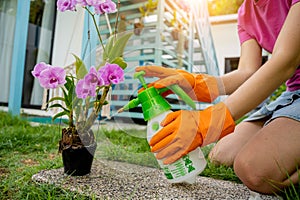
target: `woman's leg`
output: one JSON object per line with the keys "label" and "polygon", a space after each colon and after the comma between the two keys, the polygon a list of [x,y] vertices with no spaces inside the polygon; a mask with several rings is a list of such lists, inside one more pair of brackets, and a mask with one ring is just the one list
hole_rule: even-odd
{"label": "woman's leg", "polygon": [[275,119],[261,129],[244,145],[236,156],[234,162],[234,170],[237,175],[243,182],[247,186],[252,190],[264,193],[273,193],[277,191],[275,187],[282,188],[287,186],[293,183],[297,183],[299,177],[297,169],[300,163],[300,122],[294,120],[289,118],[280,117]]}
{"label": "woman's leg", "polygon": [[263,127],[264,121],[257,121],[255,122],[241,122],[235,129],[234,133],[228,135],[223,138],[219,141],[218,142],[209,153],[209,157],[210,161],[216,165],[221,165],[232,166],[234,160],[236,156],[240,150],[249,140],[251,138]]}

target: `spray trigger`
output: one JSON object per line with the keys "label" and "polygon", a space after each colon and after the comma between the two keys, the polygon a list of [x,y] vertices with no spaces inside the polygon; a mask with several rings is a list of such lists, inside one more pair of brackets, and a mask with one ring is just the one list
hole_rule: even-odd
{"label": "spray trigger", "polygon": [[180,97],[183,101],[193,109],[196,110],[196,105],[194,101],[188,96],[184,90],[177,85],[169,85],[171,86],[166,86],[168,87],[158,89],[158,92],[161,94],[169,90],[172,90],[174,94],[175,94]]}
{"label": "spray trigger", "polygon": [[194,101],[188,96],[184,90],[177,85],[170,85],[169,88],[177,95],[187,104],[193,109],[196,110],[196,105]]}

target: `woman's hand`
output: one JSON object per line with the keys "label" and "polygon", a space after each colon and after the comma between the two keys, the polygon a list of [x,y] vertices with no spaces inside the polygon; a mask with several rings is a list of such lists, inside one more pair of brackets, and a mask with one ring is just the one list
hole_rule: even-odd
{"label": "woman's hand", "polygon": [[161,124],[163,127],[158,133],[154,135],[150,141],[151,151],[156,153],[156,159],[163,159],[163,164],[170,164],[197,148],[197,147],[206,145],[216,141],[228,134],[233,132],[235,125],[235,123],[225,104],[223,103],[219,103],[202,111],[192,111],[182,110],[170,113]]}
{"label": "woman's hand", "polygon": [[[142,66],[136,68],[136,71],[145,71],[145,77],[157,77],[160,79],[148,85],[157,88],[164,88],[171,85],[176,84],[180,86],[191,98],[198,101],[207,102],[211,102],[219,96],[219,91],[216,77],[204,74],[193,74],[183,70],[167,68],[158,66]],[[164,95],[165,96],[172,93],[171,91],[167,91]]]}

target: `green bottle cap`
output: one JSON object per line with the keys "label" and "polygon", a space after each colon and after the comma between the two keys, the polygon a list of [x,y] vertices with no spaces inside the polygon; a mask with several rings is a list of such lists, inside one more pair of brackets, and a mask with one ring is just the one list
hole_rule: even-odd
{"label": "green bottle cap", "polygon": [[146,90],[147,86],[146,82],[144,78],[145,72],[143,71],[139,71],[141,72],[137,72],[134,74],[134,78],[138,79],[142,85]]}
{"label": "green bottle cap", "polygon": [[144,117],[144,120],[147,121],[171,109],[171,105],[159,94],[158,90],[153,87],[150,87],[139,93],[138,96],[139,102],[141,103]]}

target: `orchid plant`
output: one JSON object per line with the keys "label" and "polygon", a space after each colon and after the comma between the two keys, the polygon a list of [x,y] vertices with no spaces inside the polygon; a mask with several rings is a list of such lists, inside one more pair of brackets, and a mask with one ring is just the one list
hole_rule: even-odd
{"label": "orchid plant", "polygon": [[[68,131],[73,135],[84,134],[89,132],[91,127],[101,111],[102,106],[108,103],[106,99],[108,93],[112,85],[120,83],[124,80],[124,69],[128,66],[121,56],[132,33],[118,34],[115,32],[110,36],[105,44],[102,40],[100,32],[95,17],[99,15],[113,13],[117,12],[116,17],[116,23],[115,27],[117,27],[118,17],[118,8],[121,2],[118,2],[118,6],[111,0],[57,0],[57,9],[62,12],[69,11],[76,11],[77,6],[83,7],[89,14],[93,20],[103,52],[103,62],[98,66],[90,66],[89,71],[81,59],[75,55],[75,62],[76,74],[67,74],[63,67],[50,65],[43,62],[37,64],[31,74],[37,78],[41,86],[46,89],[54,89],[59,88],[62,90],[63,96],[52,97],[47,103],[53,103],[47,108],[60,108],[61,111],[53,116],[53,120],[59,117],[68,116],[68,128],[72,131]],[[75,141],[71,142],[67,145],[72,145]]]}

